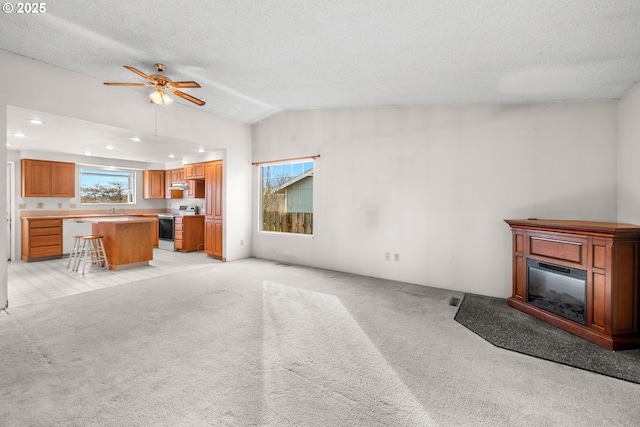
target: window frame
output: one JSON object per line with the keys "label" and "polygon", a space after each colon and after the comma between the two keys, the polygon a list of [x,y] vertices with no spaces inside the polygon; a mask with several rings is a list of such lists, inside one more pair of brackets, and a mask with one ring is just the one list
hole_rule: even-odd
{"label": "window frame", "polygon": [[[258,167],[258,215],[258,233],[262,233],[266,235],[272,235],[295,236],[298,238],[313,238],[315,233],[314,226],[315,220],[312,216],[311,225],[312,232],[308,234],[288,231],[278,231],[264,230],[264,197],[263,182],[264,168],[271,168],[281,166],[298,164],[302,165],[310,163],[312,168],[306,169],[302,166],[303,172],[297,175],[292,175],[292,178],[308,172],[313,171],[312,177],[315,178],[315,168],[316,164],[314,156],[308,158],[286,160],[260,163],[256,164]],[[311,214],[314,215],[315,186],[313,186],[311,194]],[[285,201],[286,204],[286,196]]]}
{"label": "window frame", "polygon": [[[87,165],[80,167],[80,204],[84,206],[116,205],[120,206],[125,205],[129,206],[134,205],[137,203],[136,193],[138,174],[138,169],[118,168],[102,166],[95,166]],[[127,200],[126,202],[97,202],[95,203],[83,201],[83,178],[85,175],[85,171],[87,171],[86,175],[99,175],[94,172],[102,172],[121,173],[123,177],[127,174],[129,188]],[[105,174],[103,175],[107,176],[110,174]]]}

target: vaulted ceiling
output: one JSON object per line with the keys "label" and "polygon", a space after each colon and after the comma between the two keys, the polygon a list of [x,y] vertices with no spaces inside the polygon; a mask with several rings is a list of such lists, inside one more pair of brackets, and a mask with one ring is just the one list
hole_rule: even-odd
{"label": "vaulted ceiling", "polygon": [[[479,103],[504,103],[621,98],[640,78],[640,0],[288,0],[260,1],[252,0],[206,1],[186,0],[111,0],[107,2],[67,1],[45,2],[46,11],[38,14],[21,14],[14,10],[3,14],[0,29],[0,48],[104,81],[145,82],[141,77],[122,67],[127,64],[151,75],[155,62],[167,65],[166,74],[174,80],[196,80],[203,88],[183,91],[207,101],[203,108],[178,98],[175,101],[246,123],[253,123],[282,110],[298,109]],[[110,91],[149,91],[149,88],[111,87]]]}
{"label": "vaulted ceiling", "polygon": [[[140,77],[121,67],[126,64],[152,74],[154,63],[164,63],[172,80],[197,80],[203,89],[186,89],[191,95],[206,99],[205,110],[250,124],[281,110],[386,105],[413,105],[619,98],[640,79],[640,2],[636,0],[372,0],[178,1],[172,0],[87,2],[83,0],[47,1],[45,14],[3,13],[0,29],[0,48],[106,81],[144,82]],[[146,90],[126,88],[112,90]]]}

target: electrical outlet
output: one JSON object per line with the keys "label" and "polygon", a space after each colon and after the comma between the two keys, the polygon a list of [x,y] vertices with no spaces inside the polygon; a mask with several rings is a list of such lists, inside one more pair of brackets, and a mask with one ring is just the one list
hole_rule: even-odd
{"label": "electrical outlet", "polygon": [[22,204],[18,204],[18,209],[24,210],[25,208],[26,210],[26,204],[24,203],[20,203]]}
{"label": "electrical outlet", "polygon": [[241,238],[240,243],[241,246],[244,245],[244,242]]}
{"label": "electrical outlet", "polygon": [[61,209],[63,204],[62,203],[58,203],[58,208]]}
{"label": "electrical outlet", "polygon": [[43,208],[43,204],[44,203],[41,202],[37,203],[37,208]]}
{"label": "electrical outlet", "polygon": [[75,203],[71,203],[70,206],[71,209],[75,209],[76,208],[76,204]]}
{"label": "electrical outlet", "polygon": [[395,261],[399,261],[400,259],[399,254],[397,253],[394,254],[394,259]]}
{"label": "electrical outlet", "polygon": [[390,253],[386,252],[388,253],[385,253],[385,259],[386,261],[390,261]]}

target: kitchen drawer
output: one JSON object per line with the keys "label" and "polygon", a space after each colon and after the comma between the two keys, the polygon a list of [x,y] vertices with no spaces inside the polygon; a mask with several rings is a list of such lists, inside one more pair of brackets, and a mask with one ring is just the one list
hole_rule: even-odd
{"label": "kitchen drawer", "polygon": [[62,231],[62,227],[55,227],[37,228],[31,227],[30,230],[30,235],[33,236],[57,235],[61,235]]}
{"label": "kitchen drawer", "polygon": [[58,245],[61,246],[62,244],[62,237],[59,233],[58,235],[34,236],[29,237],[29,244],[30,248]]}
{"label": "kitchen drawer", "polygon": [[181,231],[176,230],[175,233],[175,237],[174,235],[175,240],[183,240],[183,232]]}
{"label": "kitchen drawer", "polygon": [[61,228],[62,226],[62,220],[60,219],[51,219],[49,220],[31,220],[29,224],[30,229],[32,230],[36,228],[58,227]]}
{"label": "kitchen drawer", "polygon": [[176,250],[180,250],[183,249],[183,240],[179,239],[181,240],[176,239],[174,242],[174,245]]}
{"label": "kitchen drawer", "polygon": [[58,256],[62,254],[62,245],[61,244],[57,245],[46,246],[36,247],[30,247],[30,258],[36,258],[54,256]]}
{"label": "kitchen drawer", "polygon": [[175,228],[176,233],[178,231],[183,231],[183,225],[182,223],[178,223],[176,222],[174,226]]}

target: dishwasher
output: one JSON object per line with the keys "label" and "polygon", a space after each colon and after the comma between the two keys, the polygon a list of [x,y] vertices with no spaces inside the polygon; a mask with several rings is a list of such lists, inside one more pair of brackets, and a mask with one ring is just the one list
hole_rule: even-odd
{"label": "dishwasher", "polygon": [[68,256],[72,249],[74,244],[74,235],[91,234],[92,232],[92,224],[88,222],[80,222],[74,219],[63,219],[63,256]]}

